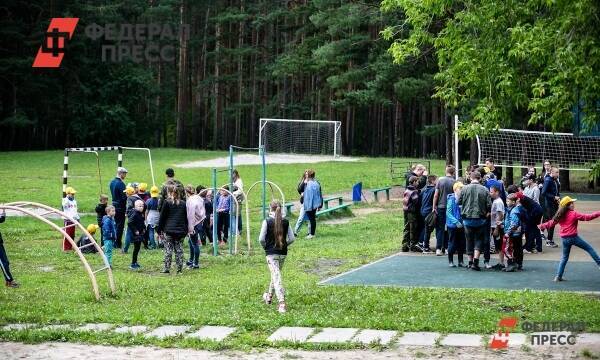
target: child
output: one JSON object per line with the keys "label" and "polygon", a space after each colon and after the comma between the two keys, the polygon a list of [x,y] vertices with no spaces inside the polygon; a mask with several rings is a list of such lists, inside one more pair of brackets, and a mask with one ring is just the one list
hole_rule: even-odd
{"label": "child", "polygon": [[[15,288],[19,286],[15,281],[10,271],[9,265],[9,261],[4,247],[3,242],[2,234],[0,232],[0,267],[3,273],[5,279],[5,283],[6,287]],[[6,213],[4,209],[0,217],[0,223],[4,222],[6,218]]]}
{"label": "child", "polygon": [[429,175],[427,178],[427,186],[420,192],[420,214],[422,222],[422,228],[420,234],[421,243],[416,246],[421,248],[422,253],[427,254],[433,253],[431,252],[429,243],[431,234],[435,228],[436,215],[433,211],[433,201],[437,177],[434,175]]}
{"label": "child", "polygon": [[271,274],[271,279],[268,291],[263,294],[263,299],[266,304],[271,304],[274,291],[279,303],[278,310],[279,313],[286,313],[286,307],[284,297],[284,290],[282,285],[281,272],[287,254],[288,246],[294,242],[295,238],[292,230],[287,219],[282,218],[281,202],[273,201],[270,205],[270,211],[269,218],[262,222],[261,231],[259,237],[259,241],[265,250],[267,263]]}
{"label": "child", "polygon": [[503,271],[510,272],[515,271],[515,264],[517,270],[522,270],[523,253],[522,244],[521,206],[517,203],[518,199],[516,193],[512,193],[507,198],[507,206],[505,214],[504,229],[505,233],[503,239],[503,244],[502,248],[507,261],[507,264]]}
{"label": "child", "polygon": [[137,262],[141,244],[143,241],[145,230],[146,228],[144,220],[144,202],[141,200],[136,200],[133,211],[128,214],[128,229],[131,229],[132,235],[132,240],[134,244],[134,248],[132,256],[132,261],[130,267],[133,270],[138,269],[141,267]]}
{"label": "child", "polygon": [[[128,219],[133,215],[136,200],[142,200],[137,193],[137,183],[133,183],[128,185],[124,191],[127,195],[126,208],[126,215]],[[127,253],[130,245],[133,239],[133,235],[130,229],[127,228],[125,239],[125,244],[123,248],[122,253]]]}
{"label": "child", "polygon": [[[96,206],[95,211],[97,215],[97,223],[99,227],[101,227],[103,218],[106,213],[106,209],[108,201],[108,196],[104,194],[101,194],[99,200],[99,204]],[[102,246],[102,230],[100,235],[101,239],[100,245]]]}
{"label": "child", "polygon": [[144,203],[150,198],[150,194],[147,192],[147,188],[148,184],[146,183],[140,183],[138,186],[138,190],[137,194],[141,199]]}
{"label": "child", "polygon": [[490,189],[490,195],[492,199],[492,203],[490,217],[490,236],[493,241],[489,245],[499,252],[499,263],[492,268],[499,270],[504,269],[504,257],[502,249],[503,227],[505,208],[504,204],[500,196],[500,189],[494,185]]}
{"label": "child", "polygon": [[228,190],[228,186],[224,186],[220,191],[220,195],[217,199],[217,233],[219,244],[220,245],[226,244],[228,239],[229,221],[230,203],[231,201]]}
{"label": "child", "polygon": [[188,268],[193,269],[199,269],[199,257],[200,253],[199,240],[203,231],[203,222],[205,219],[205,207],[202,198],[196,193],[196,189],[191,185],[187,185],[185,189],[186,193],[186,205],[188,225],[188,233],[189,239],[188,239],[190,251],[190,258],[187,264]]}
{"label": "child", "polygon": [[[544,219],[547,221],[553,218],[557,211],[560,199],[560,184],[558,180],[559,176],[559,171],[557,167],[552,167],[549,176],[544,176],[544,183],[540,193],[543,204],[544,212],[545,210]],[[554,227],[549,227],[547,237],[546,246],[554,248],[558,247],[553,240]]]}
{"label": "child", "polygon": [[553,219],[544,223],[538,227],[542,230],[551,228],[559,224],[560,226],[560,235],[563,245],[563,250],[561,260],[558,267],[556,276],[553,281],[563,281],[564,270],[569,258],[571,247],[576,246],[586,251],[593,259],[600,268],[600,258],[592,246],[580,237],[577,231],[578,221],[590,221],[596,218],[600,217],[600,210],[590,214],[583,214],[575,211],[575,202],[578,199],[573,199],[566,195],[560,202],[560,206]]}
{"label": "child", "polygon": [[[91,241],[87,235],[83,233],[77,242],[77,247],[80,248],[81,252],[84,253],[96,253],[97,251],[95,247],[93,246]],[[98,225],[94,224],[89,224],[87,227],[87,231],[90,235],[94,236],[94,235],[99,227]]]}
{"label": "child", "polygon": [[150,194],[150,198],[146,202],[146,212],[147,232],[149,243],[149,249],[156,249],[155,234],[155,230],[157,226],[160,215],[158,208],[158,200],[159,190],[157,186],[152,186]]}
{"label": "child", "polygon": [[463,186],[464,186],[462,182],[454,182],[453,189],[454,193],[448,194],[446,206],[446,226],[448,230],[449,237],[448,246],[448,258],[450,267],[456,267],[453,261],[453,257],[455,252],[457,253],[459,267],[464,267],[464,262],[463,258],[465,250],[465,236],[460,209],[456,199],[460,196],[460,192]]}
{"label": "child", "polygon": [[202,195],[199,195],[203,198],[204,202],[206,218],[203,223],[204,229],[203,237],[202,235],[201,240],[202,245],[206,245],[206,237],[211,245],[213,241],[213,233],[212,229],[213,223],[213,214],[212,191],[210,190],[203,191],[205,187],[199,186],[196,190],[200,189],[199,193]]}
{"label": "child", "polygon": [[416,247],[418,240],[418,220],[419,198],[419,190],[416,188],[420,179],[415,176],[410,176],[408,183],[409,183],[403,195],[404,226],[404,229],[402,245],[402,252],[419,251]]}
{"label": "child", "polygon": [[102,234],[104,241],[103,250],[107,261],[112,270],[112,250],[115,242],[117,238],[116,225],[114,217],[116,212],[115,207],[109,204],[106,209],[106,214],[103,218],[102,225]]}
{"label": "child", "polygon": [[[78,206],[75,197],[76,192],[74,188],[70,187],[66,187],[65,192],[66,196],[62,199],[62,208],[64,213],[78,222],[80,219],[78,212]],[[74,240],[75,238],[75,224],[69,220],[64,219],[64,228],[66,233]],[[72,250],[72,246],[65,237],[63,240],[63,251],[67,251]]]}

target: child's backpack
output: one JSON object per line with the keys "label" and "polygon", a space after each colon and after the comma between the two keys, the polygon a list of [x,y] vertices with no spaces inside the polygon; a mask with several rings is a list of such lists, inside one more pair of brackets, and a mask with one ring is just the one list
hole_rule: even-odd
{"label": "child's backpack", "polygon": [[80,247],[86,246],[80,251],[83,253],[96,253],[97,251],[95,247],[91,245],[91,240],[85,234],[80,237],[80,238],[77,243],[77,247],[82,248]]}

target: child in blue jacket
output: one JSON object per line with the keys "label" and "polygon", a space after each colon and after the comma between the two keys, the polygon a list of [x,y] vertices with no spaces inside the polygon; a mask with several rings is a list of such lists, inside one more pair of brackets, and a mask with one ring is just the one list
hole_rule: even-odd
{"label": "child in blue jacket", "polygon": [[465,244],[466,242],[464,228],[462,221],[460,207],[457,202],[457,197],[460,197],[460,192],[464,184],[461,182],[454,182],[453,189],[454,193],[447,196],[446,215],[446,226],[448,230],[449,237],[448,246],[448,258],[450,267],[456,267],[453,261],[454,253],[457,253],[459,268],[464,266],[463,258],[465,251]]}
{"label": "child in blue jacket", "polygon": [[112,270],[112,251],[117,237],[116,224],[114,219],[116,211],[114,206],[108,205],[106,208],[106,214],[102,220],[102,235],[104,244],[103,249],[106,259]]}

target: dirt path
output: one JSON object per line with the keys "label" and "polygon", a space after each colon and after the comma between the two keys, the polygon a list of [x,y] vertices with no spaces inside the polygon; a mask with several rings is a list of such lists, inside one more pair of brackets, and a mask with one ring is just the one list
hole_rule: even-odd
{"label": "dirt path", "polygon": [[[54,343],[26,344],[10,342],[0,343],[0,359],[26,359],[73,360],[77,359],[98,360],[134,359],[139,360],[170,359],[221,359],[225,360],[238,359],[248,360],[303,359],[361,360],[406,359],[505,359],[570,359],[585,358],[582,353],[584,348],[580,346],[562,347],[557,346],[522,350],[518,349],[511,349],[505,352],[498,352],[479,348],[405,347],[385,351],[363,350],[341,351],[308,351],[269,349],[262,351],[241,352],[237,351],[210,351],[183,349],[169,349],[137,346],[131,347],[120,347],[65,343]],[[591,351],[593,355],[597,356],[600,349],[600,344],[586,348]]]}

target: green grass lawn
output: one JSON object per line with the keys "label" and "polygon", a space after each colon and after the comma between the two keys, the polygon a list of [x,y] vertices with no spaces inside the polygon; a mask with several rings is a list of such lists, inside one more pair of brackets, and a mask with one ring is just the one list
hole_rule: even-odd
{"label": "green grass lawn", "polygon": [[[529,321],[585,321],[589,331],[600,332],[600,301],[594,295],[518,290],[513,291],[493,290],[350,287],[317,286],[322,279],[397,252],[400,244],[402,221],[400,205],[395,202],[382,205],[386,211],[355,219],[348,225],[319,225],[317,238],[312,240],[301,238],[292,246],[283,272],[289,313],[281,315],[261,302],[261,295],[268,285],[269,275],[262,253],[257,250],[248,255],[212,257],[208,248],[202,250],[201,269],[168,276],[159,274],[162,264],[162,250],[141,251],[139,261],[143,268],[137,272],[127,270],[132,255],[114,254],[114,273],[118,292],[116,296],[105,296],[109,293],[105,273],[99,273],[98,278],[103,298],[95,302],[86,273],[75,255],[60,252],[61,239],[39,222],[26,218],[10,218],[0,227],[11,262],[12,272],[22,285],[19,289],[1,288],[0,293],[0,324],[17,322],[77,324],[91,322],[158,326],[166,324],[211,325],[235,326],[240,330],[222,344],[186,339],[150,340],[142,337],[111,334],[82,334],[66,331],[45,332],[38,330],[15,332],[0,332],[0,339],[34,342],[51,340],[114,344],[150,344],[214,349],[219,348],[245,349],[270,346],[266,339],[279,326],[344,327],[422,331],[477,333],[492,333],[501,317],[512,314]],[[60,202],[62,153],[58,152],[0,153],[1,173],[0,202],[29,199],[56,205]],[[362,180],[367,188],[390,184],[386,159],[367,159],[359,163],[312,163],[327,193],[347,191],[354,182]],[[167,166],[175,163],[218,156],[225,154],[183,150],[162,150],[153,152],[158,175]],[[294,197],[297,178],[306,164],[268,166],[269,178],[282,185],[286,195]],[[79,189],[78,198],[84,211],[91,211],[96,202],[93,178],[73,178],[73,185]],[[209,170],[175,170],[182,182],[208,183]],[[74,159],[71,164],[75,175],[93,174],[94,168]],[[125,162],[133,175],[143,171],[145,164],[141,156]],[[245,181],[260,177],[258,167],[247,166],[239,168]],[[253,246],[257,247],[258,210],[252,213]],[[323,345],[303,345],[281,344],[285,347],[323,348]],[[93,268],[101,267],[99,259],[88,255]],[[112,173],[113,166],[102,159],[107,173]],[[357,345],[344,345],[325,345],[330,349]],[[84,224],[94,221],[95,217],[88,216],[83,219]],[[442,162],[434,164],[434,172],[440,172]],[[419,269],[414,269],[414,276],[419,276]]]}

